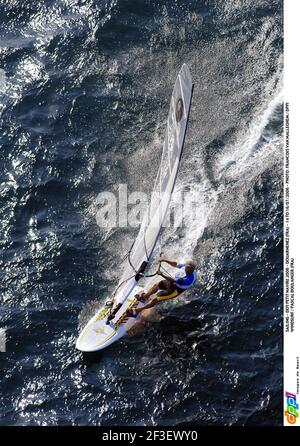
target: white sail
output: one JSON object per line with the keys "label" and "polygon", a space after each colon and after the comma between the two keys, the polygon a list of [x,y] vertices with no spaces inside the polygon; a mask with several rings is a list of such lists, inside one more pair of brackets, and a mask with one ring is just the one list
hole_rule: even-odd
{"label": "white sail", "polygon": [[151,202],[142,222],[140,230],[136,239],[130,251],[127,261],[128,263],[125,268],[116,291],[115,300],[119,303],[123,303],[137,283],[144,272],[148,265],[159,235],[169,204],[176,179],[182,152],[188,121],[192,97],[193,85],[189,69],[185,63],[179,73],[175,83],[171,98],[160,167],[155,182]]}
{"label": "white sail", "polygon": [[187,66],[183,65],[177,78],[172,94],[162,155],[161,163],[155,183],[151,203],[145,216],[138,235],[130,251],[124,271],[118,286],[115,291],[114,301],[124,305],[117,305],[112,324],[107,322],[107,318],[110,314],[110,308],[105,304],[93,317],[84,328],[77,339],[76,346],[80,351],[88,352],[97,351],[105,348],[125,335],[134,324],[137,319],[126,317],[126,310],[144,305],[136,299],[135,295],[146,290],[136,285],[142,274],[146,270],[158,238],[161,227],[168,208],[175,182],[183,147],[191,103],[193,87],[189,70]]}

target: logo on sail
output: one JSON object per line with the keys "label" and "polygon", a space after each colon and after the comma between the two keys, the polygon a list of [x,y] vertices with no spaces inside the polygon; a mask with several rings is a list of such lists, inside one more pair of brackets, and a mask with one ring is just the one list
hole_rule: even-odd
{"label": "logo on sail", "polygon": [[183,102],[181,98],[179,98],[176,105],[176,113],[175,111],[176,119],[177,123],[181,121],[183,114],[184,107]]}

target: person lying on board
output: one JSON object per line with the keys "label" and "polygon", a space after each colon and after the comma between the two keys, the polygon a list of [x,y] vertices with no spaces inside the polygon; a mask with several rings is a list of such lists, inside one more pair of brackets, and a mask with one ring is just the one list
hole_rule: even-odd
{"label": "person lying on board", "polygon": [[[146,293],[144,293],[135,296],[139,301],[144,302],[148,301],[144,306],[133,309],[128,309],[126,313],[128,317],[135,317],[141,312],[154,306],[159,302],[175,298],[186,290],[191,288],[195,283],[197,279],[196,270],[196,265],[193,260],[189,260],[184,263],[180,263],[174,260],[170,260],[163,258],[159,258],[160,263],[164,262],[179,269],[174,278],[169,275],[164,273],[159,270],[157,273],[165,279],[153,285]],[[150,297],[155,294],[157,295],[150,300],[149,299]]]}

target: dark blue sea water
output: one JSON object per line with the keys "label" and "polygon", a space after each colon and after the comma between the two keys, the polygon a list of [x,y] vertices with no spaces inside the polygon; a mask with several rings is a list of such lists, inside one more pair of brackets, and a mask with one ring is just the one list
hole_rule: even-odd
{"label": "dark blue sea water", "polygon": [[[282,45],[282,0],[171,1],[129,0],[57,0],[41,1],[0,0],[0,104],[1,110],[0,193],[1,263],[0,328],[7,328],[7,353],[0,353],[0,425],[8,425],[274,425],[281,424],[282,358]],[[199,265],[199,281],[196,289],[173,302],[164,303],[157,309],[161,319],[146,323],[139,334],[125,338],[100,354],[86,357],[74,348],[81,325],[99,308],[115,285],[122,270],[120,262],[137,232],[118,229],[109,231],[99,228],[96,222],[96,196],[103,191],[115,191],[119,183],[127,183],[130,190],[151,190],[161,153],[161,146],[171,92],[179,69],[184,62],[189,65],[195,85],[191,117],[177,188],[201,191],[201,219],[192,219],[184,228],[164,230],[162,239],[164,255],[177,258],[193,254]]]}

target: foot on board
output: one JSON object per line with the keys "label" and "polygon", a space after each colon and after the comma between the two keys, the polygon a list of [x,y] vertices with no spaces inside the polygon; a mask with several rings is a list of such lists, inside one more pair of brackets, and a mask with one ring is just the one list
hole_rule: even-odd
{"label": "foot on board", "polygon": [[122,304],[118,303],[116,307],[111,310],[110,313],[107,318],[106,323],[108,326],[110,322],[114,318],[119,309],[121,308]]}
{"label": "foot on board", "polygon": [[114,314],[110,313],[112,314],[109,314],[106,321],[106,325],[110,325],[110,323],[114,317]]}
{"label": "foot on board", "polygon": [[135,297],[138,301],[143,302],[147,299],[145,299],[145,294],[143,291],[142,293],[136,294]]}
{"label": "foot on board", "polygon": [[133,318],[137,317],[138,314],[136,310],[134,309],[127,309],[126,311],[126,315],[129,317],[133,317]]}

